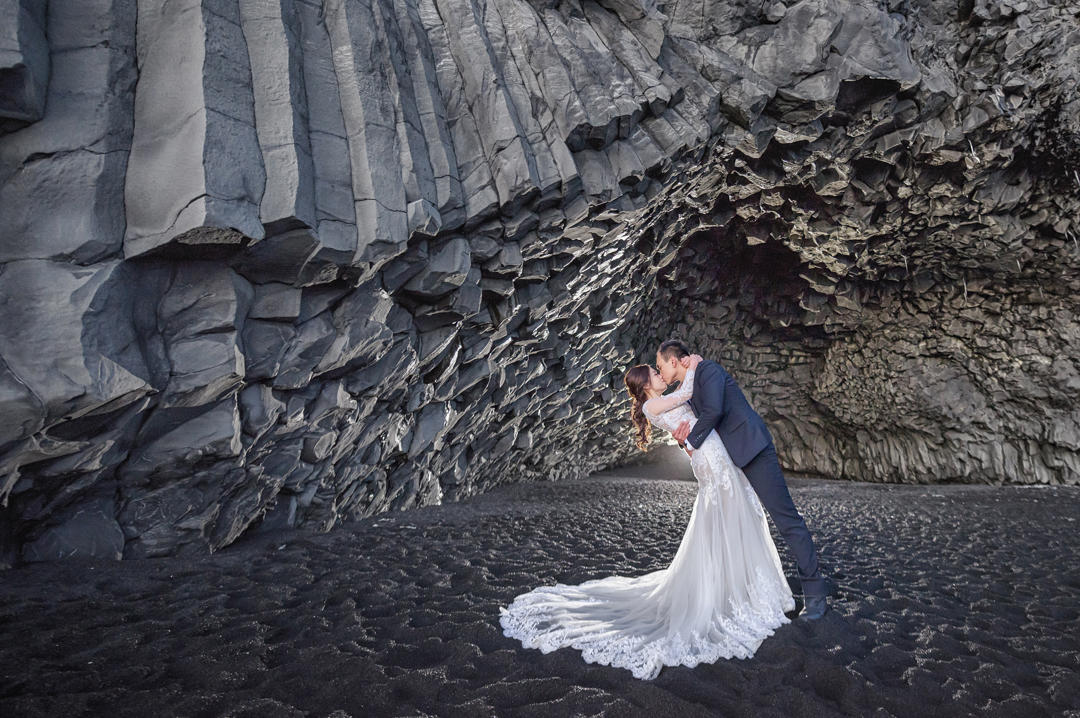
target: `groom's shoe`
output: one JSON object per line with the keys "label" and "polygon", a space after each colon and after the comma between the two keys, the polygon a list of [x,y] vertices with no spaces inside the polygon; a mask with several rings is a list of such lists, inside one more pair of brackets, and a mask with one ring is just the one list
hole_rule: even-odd
{"label": "groom's shoe", "polygon": [[804,607],[799,616],[799,620],[810,621],[817,620],[823,618],[828,609],[826,596],[806,596],[804,599]]}

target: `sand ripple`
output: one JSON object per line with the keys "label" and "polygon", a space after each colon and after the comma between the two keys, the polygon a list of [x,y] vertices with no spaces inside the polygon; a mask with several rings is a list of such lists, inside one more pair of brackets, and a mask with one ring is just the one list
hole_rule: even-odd
{"label": "sand ripple", "polygon": [[0,715],[369,716],[759,715],[1080,716],[1080,562],[1080,489],[887,486],[793,479],[792,492],[820,544],[822,562],[837,583],[832,612],[818,624],[783,626],[750,660],[664,669],[654,682],[637,681],[625,670],[584,664],[572,648],[543,655],[501,635],[497,607],[538,584],[579,582],[615,573],[634,576],[668,564],[689,518],[695,486],[689,482],[607,475],[578,482],[508,485],[464,503],[374,517],[325,535],[297,532],[247,539],[213,556],[112,563],[35,565],[3,573],[0,589]]}

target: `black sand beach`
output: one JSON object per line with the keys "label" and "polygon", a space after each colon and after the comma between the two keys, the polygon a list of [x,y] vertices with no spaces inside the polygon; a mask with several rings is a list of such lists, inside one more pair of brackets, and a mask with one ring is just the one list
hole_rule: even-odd
{"label": "black sand beach", "polygon": [[[816,623],[781,626],[751,660],[664,669],[654,682],[636,681],[627,670],[585,664],[572,648],[543,655],[501,635],[498,607],[538,584],[578,582],[615,573],[634,575],[665,566],[678,546],[697,487],[686,481],[650,478],[648,467],[595,476],[585,481],[504,486],[467,502],[374,517],[324,535],[301,532],[252,538],[211,556],[88,564],[40,564],[6,571],[0,581],[0,715],[7,716],[634,716],[1019,716],[1080,716],[1080,536],[1080,488],[1000,488],[980,486],[894,486],[791,479],[792,492],[820,546],[822,562],[837,584],[830,614]],[[778,541],[789,576],[794,567]]]}

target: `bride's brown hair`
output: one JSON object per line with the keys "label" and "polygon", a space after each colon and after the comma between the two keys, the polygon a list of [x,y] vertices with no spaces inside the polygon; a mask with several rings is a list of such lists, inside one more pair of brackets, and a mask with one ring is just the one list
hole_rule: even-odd
{"label": "bride's brown hair", "polygon": [[651,372],[648,365],[637,365],[628,370],[624,376],[624,381],[631,399],[631,420],[636,430],[635,443],[640,450],[645,451],[650,441],[650,425],[643,412],[643,405],[646,400],[645,387],[649,384]]}

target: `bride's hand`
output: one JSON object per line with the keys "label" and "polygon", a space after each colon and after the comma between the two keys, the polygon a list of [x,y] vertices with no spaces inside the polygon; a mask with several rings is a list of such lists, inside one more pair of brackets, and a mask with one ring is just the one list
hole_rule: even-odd
{"label": "bride's hand", "polygon": [[679,360],[682,366],[686,368],[695,368],[704,359],[700,355],[692,354]]}

